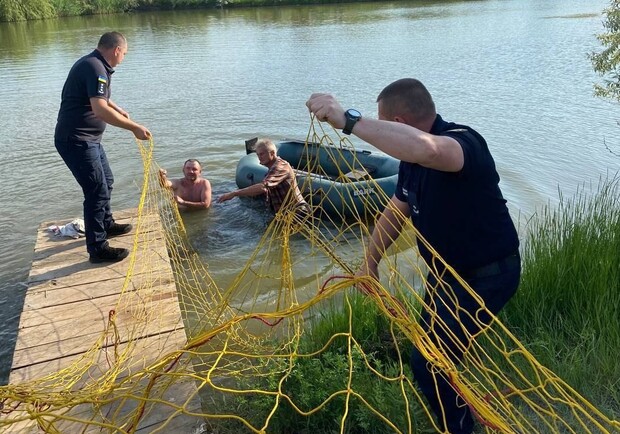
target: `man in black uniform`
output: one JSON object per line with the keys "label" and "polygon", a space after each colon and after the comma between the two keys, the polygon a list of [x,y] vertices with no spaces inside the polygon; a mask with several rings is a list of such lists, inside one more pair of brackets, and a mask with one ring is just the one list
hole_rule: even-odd
{"label": "man in black uniform", "polygon": [[111,93],[110,89],[111,79],[115,67],[121,63],[127,51],[127,41],[121,33],[109,32],[102,35],[96,49],[91,53],[79,59],[70,70],[62,91],[62,98],[55,133],[55,146],[61,156],[82,188],[84,195],[84,216],[87,248],[90,262],[117,262],[128,256],[128,249],[110,247],[106,238],[127,233],[132,229],[131,224],[115,224],[110,207],[110,199],[114,179],[101,140],[106,125],[110,124],[131,131],[137,139],[145,140],[150,138],[151,134],[147,128],[129,119],[128,113],[114,103],[110,98]]}
{"label": "man in black uniform", "polygon": [[[521,270],[518,235],[499,187],[500,179],[486,141],[479,133],[467,126],[444,121],[437,112],[431,95],[419,79],[405,78],[392,83],[382,90],[377,99],[379,119],[363,118],[358,111],[351,109],[345,111],[337,100],[329,94],[312,94],[306,105],[317,118],[348,134],[352,133],[386,153],[401,160],[396,191],[375,226],[358,276],[370,276],[378,280],[378,265],[386,251],[401,233],[406,219],[410,219],[421,234],[448,264],[452,266],[484,302],[485,310],[478,299],[434,257],[425,244],[418,239],[419,252],[430,268],[425,284],[425,299],[420,324],[437,348],[456,364],[462,360],[474,336],[494,320],[491,314],[497,314],[517,291]],[[474,415],[445,372],[435,367],[418,348],[414,348],[411,357],[412,371],[418,384],[436,415],[442,432],[454,434],[470,434],[474,429]]]}

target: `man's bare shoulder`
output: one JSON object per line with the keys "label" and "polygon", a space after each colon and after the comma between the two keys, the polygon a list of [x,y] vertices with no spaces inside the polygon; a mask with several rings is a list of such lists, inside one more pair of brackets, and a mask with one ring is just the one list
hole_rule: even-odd
{"label": "man's bare shoulder", "polygon": [[176,179],[172,179],[168,180],[171,182],[171,187],[176,190],[180,186],[182,185],[183,178],[178,178]]}

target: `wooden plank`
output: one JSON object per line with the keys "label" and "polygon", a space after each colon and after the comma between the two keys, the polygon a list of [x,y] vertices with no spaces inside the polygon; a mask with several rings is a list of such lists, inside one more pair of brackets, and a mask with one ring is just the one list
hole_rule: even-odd
{"label": "wooden plank", "polygon": [[[47,360],[37,360],[12,371],[11,380],[15,383],[21,382],[55,373],[77,362],[89,364],[88,373],[82,376],[85,378],[98,378],[106,372],[115,358],[115,354],[119,354],[125,357],[127,351],[131,351],[131,360],[124,365],[124,370],[116,378],[123,378],[129,372],[135,372],[143,369],[153,363],[160,357],[166,354],[171,353],[179,349],[178,339],[184,331],[179,328],[163,331],[167,333],[158,333],[158,334],[120,343],[116,348],[109,342],[89,358],[82,362],[78,358],[86,353],[68,355]],[[77,382],[81,385],[84,384],[85,380]]]}
{"label": "wooden plank", "polygon": [[[58,334],[59,339],[75,336],[78,332],[92,332],[92,330],[81,329],[91,324],[96,324],[98,330],[102,331],[108,319],[110,310],[117,308],[118,294],[102,295],[98,297],[80,299],[76,296],[70,302],[54,304],[47,306],[32,307],[23,312],[19,334],[20,346],[32,346],[43,336],[47,336],[51,333]],[[87,316],[73,307],[90,301],[97,304],[100,314]],[[158,299],[176,297],[174,286],[170,283],[161,282],[166,287],[158,291]],[[174,310],[178,315],[178,309],[169,302],[164,305],[163,311]],[[102,286],[101,292],[111,286],[113,287],[114,281],[108,285]],[[74,289],[79,296],[84,293],[79,289]],[[72,320],[74,327],[66,327]],[[115,282],[121,284],[119,280]]]}
{"label": "wooden plank", "polygon": [[[113,238],[112,245],[136,250],[135,264],[128,259],[117,263],[93,264],[89,262],[83,239],[58,238],[46,229],[53,224],[65,224],[70,221],[42,223],[38,232],[28,289],[20,322],[10,381],[15,384],[41,378],[71,366],[78,367],[76,382],[68,394],[79,393],[81,388],[111,373],[110,364],[115,365],[115,357],[120,357],[120,371],[113,371],[117,382],[127,377],[139,382],[132,385],[137,392],[143,388],[150,375],[133,378],[134,373],[139,373],[167,354],[173,354],[185,344],[186,338],[170,263],[158,215],[144,216],[140,224],[142,231],[139,238],[135,236],[137,209],[114,214],[118,223],[134,223],[133,232]],[[187,379],[179,381],[181,377],[169,377],[169,384],[158,382],[157,399],[148,402],[136,432],[163,432],[194,433],[199,431],[204,419],[182,412],[200,412],[200,402],[194,382],[190,380],[191,366],[182,366],[188,373]],[[72,408],[56,409],[48,419],[62,433],[99,432],[107,422],[104,414],[114,414],[114,420],[123,421],[130,417],[141,400],[112,390],[106,405],[81,404]],[[42,433],[33,420],[10,425],[10,432]],[[116,334],[104,335],[112,309],[115,313]],[[19,407],[11,416],[26,415]],[[126,277],[130,265],[134,265],[128,281]],[[76,416],[87,424],[75,422]]]}
{"label": "wooden plank", "polygon": [[[89,350],[96,341],[102,336],[105,325],[103,321],[98,323],[93,321],[89,323],[69,321],[63,329],[68,331],[59,330],[55,328],[53,334],[47,334],[40,333],[38,340],[34,332],[27,335],[28,342],[21,341],[21,348],[14,352],[13,369],[28,366],[34,363],[46,362],[58,358],[62,358],[83,353]],[[146,326],[135,333],[130,330],[121,330],[121,335],[117,337],[116,342],[124,343],[131,339],[136,339],[184,329],[176,308],[168,307],[163,309]],[[40,336],[51,336],[55,337],[56,341],[40,341]],[[32,330],[39,330],[33,326]]]}
{"label": "wooden plank", "polygon": [[[38,282],[30,286],[29,291],[29,296],[24,307],[24,311],[77,302],[80,301],[98,299],[105,296],[120,294],[123,288],[125,277],[117,277],[97,282],[97,285],[90,285],[78,284],[67,286],[67,280],[61,281],[52,281]],[[136,290],[142,286],[141,283],[143,279],[153,280],[153,275],[143,276],[134,273],[131,280],[131,287],[127,290],[132,291]],[[170,275],[161,275],[155,285],[174,285],[174,281]]]}
{"label": "wooden plank", "polygon": [[[117,271],[121,269],[123,276],[127,268],[127,260],[117,263],[91,264],[88,260],[84,238],[74,239],[56,236],[47,230],[52,222],[47,222],[40,225],[37,235],[37,239],[33,256],[33,262],[29,279],[29,283],[46,280],[50,280],[56,277],[43,274],[48,271],[53,270],[61,277],[71,276],[75,277],[75,272],[104,268]],[[149,249],[148,254],[155,254],[165,261],[169,263],[161,226],[157,216],[143,216],[148,224],[141,224],[142,229],[150,229],[143,232],[138,239],[138,252],[142,251],[145,243],[148,243]],[[133,249],[136,227],[136,223],[130,233],[115,237],[109,241],[114,246]],[[116,219],[120,223],[129,223],[131,219]],[[158,250],[149,250],[153,246]]]}
{"label": "wooden plank", "polygon": [[[69,250],[59,249],[53,255],[41,257],[33,262],[30,273],[28,283],[31,284],[43,281],[55,281],[73,285],[80,284],[93,283],[103,279],[108,279],[112,277],[125,277],[129,261],[125,260],[115,263],[91,264],[88,260],[88,255],[84,246],[72,243],[73,247]],[[149,250],[142,248],[142,244],[138,244],[136,263],[148,264],[154,261],[161,262],[169,267],[167,259],[168,255],[162,239],[149,240]],[[114,242],[114,246],[133,249],[133,239],[129,237],[117,237]]]}
{"label": "wooden plank", "polygon": [[[152,402],[147,405],[139,423],[136,433],[146,434],[163,433],[198,434],[203,432],[204,418],[188,414],[174,414],[183,411],[196,414],[201,412],[200,399],[196,392],[196,385],[192,382],[176,382],[174,387],[170,387],[162,394],[162,402]],[[93,433],[111,432],[101,426],[105,424],[116,425],[114,421],[124,421],[126,430],[130,422],[131,412],[137,408],[137,401],[120,396],[112,399],[109,403],[96,407],[92,404],[81,404],[62,412],[57,412],[55,418],[50,417],[46,418],[48,423],[52,422],[57,431],[64,434],[81,433]],[[34,421],[25,421],[11,426],[11,433],[36,434],[42,434],[43,430],[38,429]]]}
{"label": "wooden plank", "polygon": [[[106,320],[110,311],[120,306],[141,303],[156,302],[161,300],[172,299],[175,303],[177,296],[175,286],[170,284],[163,286],[158,286],[158,292],[134,291],[127,291],[123,293],[110,295],[82,300],[76,300],[72,303],[54,304],[47,306],[43,306],[37,309],[30,309],[23,311],[20,320],[20,329],[49,323],[53,323],[76,319],[82,319],[92,314],[96,318]],[[174,307],[181,316],[178,306]],[[150,307],[157,308],[157,302]]]}
{"label": "wooden plank", "polygon": [[[53,221],[49,221],[41,223],[37,232],[35,248],[35,260],[41,257],[48,256],[63,250],[71,249],[77,246],[83,246],[85,251],[85,238],[73,239],[66,237],[54,236],[56,235],[52,232],[47,229],[53,225],[63,225],[71,222],[73,219],[60,219]],[[123,211],[115,214],[116,222],[124,224],[130,223],[134,226],[131,232],[114,238],[114,239],[133,238],[137,228],[137,209]],[[159,220],[156,215],[145,216],[141,225],[144,229],[145,224],[148,226],[154,226],[154,230],[160,228]],[[48,249],[58,249],[54,251],[47,252]]]}

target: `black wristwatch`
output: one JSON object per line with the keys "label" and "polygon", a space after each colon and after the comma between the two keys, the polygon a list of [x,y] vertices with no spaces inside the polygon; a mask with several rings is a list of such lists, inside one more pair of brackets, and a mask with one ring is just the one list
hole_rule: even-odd
{"label": "black wristwatch", "polygon": [[361,113],[354,109],[348,109],[345,113],[346,122],[342,132],[347,135],[350,135],[354,126],[362,117]]}

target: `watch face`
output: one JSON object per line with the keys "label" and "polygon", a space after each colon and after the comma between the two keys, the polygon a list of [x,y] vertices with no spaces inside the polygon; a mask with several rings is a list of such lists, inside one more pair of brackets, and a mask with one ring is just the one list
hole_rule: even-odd
{"label": "watch face", "polygon": [[356,118],[361,118],[362,115],[361,114],[358,110],[353,109],[349,109],[347,110],[347,114],[349,117]]}

